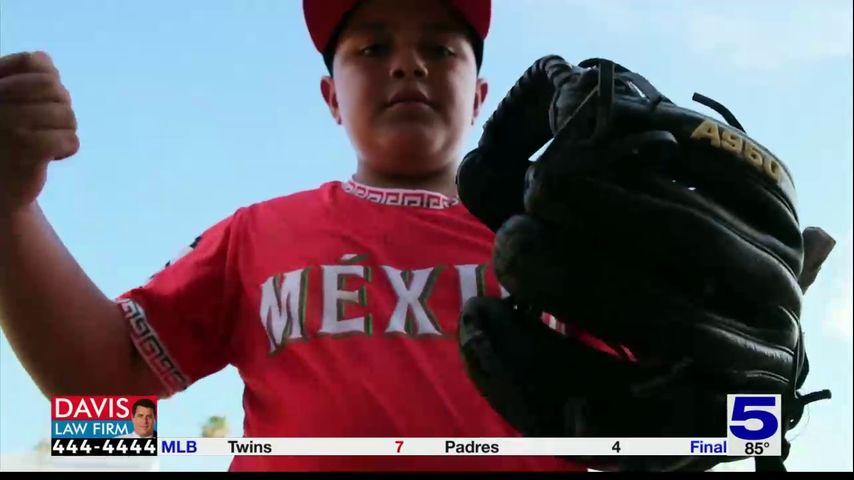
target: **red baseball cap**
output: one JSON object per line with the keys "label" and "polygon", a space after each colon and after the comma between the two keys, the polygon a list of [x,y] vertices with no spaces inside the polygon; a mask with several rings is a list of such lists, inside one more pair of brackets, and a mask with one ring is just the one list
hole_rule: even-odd
{"label": "red baseball cap", "polygon": [[[303,0],[303,9],[306,23],[314,45],[319,52],[325,53],[332,36],[345,15],[356,6],[359,0]],[[457,10],[479,36],[481,40],[485,40],[489,31],[491,16],[491,0],[449,0],[449,4]]]}

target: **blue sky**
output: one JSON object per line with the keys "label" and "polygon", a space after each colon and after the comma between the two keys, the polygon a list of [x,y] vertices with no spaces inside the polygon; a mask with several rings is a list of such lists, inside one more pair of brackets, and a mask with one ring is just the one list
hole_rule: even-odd
{"label": "blue sky", "polygon": [[[302,24],[301,1],[289,0],[96,1],[0,0],[0,54],[39,49],[51,53],[72,96],[80,127],[81,151],[71,159],[52,165],[41,205],[66,245],[97,284],[111,297],[139,285],[205,228],[244,205],[351,176],[355,161],[344,132],[333,123],[319,95],[319,77],[325,72]],[[487,42],[483,75],[492,85],[485,111],[490,113],[521,72],[542,55],[556,53],[575,63],[589,57],[608,57],[642,74],[678,104],[689,105],[695,90],[724,103],[735,113],[750,135],[765,145],[790,167],[796,181],[803,224],[822,226],[840,241],[806,300],[803,319],[812,371],[807,388],[832,388],[834,399],[813,405],[794,434],[795,444],[788,466],[792,470],[852,470],[852,3],[848,0],[770,0],[700,2],[689,0],[495,0],[494,22]],[[24,451],[49,434],[49,403],[38,392],[3,338],[0,342],[0,453]],[[162,436],[193,436],[209,415],[227,415],[235,436],[242,434],[241,382],[229,367],[161,405],[159,423]],[[226,469],[228,457],[199,459],[163,458],[160,465],[168,469]],[[480,122],[466,147],[476,143]],[[69,340],[86,341],[67,331]]]}

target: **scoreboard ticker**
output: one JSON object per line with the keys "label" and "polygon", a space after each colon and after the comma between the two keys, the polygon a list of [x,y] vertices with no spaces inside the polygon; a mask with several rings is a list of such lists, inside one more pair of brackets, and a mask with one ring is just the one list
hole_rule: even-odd
{"label": "scoreboard ticker", "polygon": [[545,456],[729,456],[745,457],[781,455],[782,436],[780,426],[781,400],[779,395],[729,395],[727,409],[727,436],[719,438],[529,438],[522,437],[496,438],[376,438],[156,438],[156,397],[54,397],[52,404],[52,455],[95,456],[210,456],[265,455],[298,456],[303,455],[360,456],[540,455]]}

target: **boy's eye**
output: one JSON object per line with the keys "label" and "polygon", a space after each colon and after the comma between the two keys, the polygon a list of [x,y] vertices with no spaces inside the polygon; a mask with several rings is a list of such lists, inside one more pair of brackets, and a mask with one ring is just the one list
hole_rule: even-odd
{"label": "boy's eye", "polygon": [[359,53],[364,56],[376,56],[383,53],[388,49],[384,45],[380,44],[372,44],[368,46],[360,49]]}
{"label": "boy's eye", "polygon": [[450,48],[445,45],[440,44],[432,45],[432,49],[435,54],[440,57],[450,57],[455,55],[454,50]]}

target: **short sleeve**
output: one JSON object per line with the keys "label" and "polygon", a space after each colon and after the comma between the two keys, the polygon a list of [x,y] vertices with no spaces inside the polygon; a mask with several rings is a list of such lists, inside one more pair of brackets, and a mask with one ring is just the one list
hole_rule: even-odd
{"label": "short sleeve", "polygon": [[220,370],[231,362],[230,338],[233,325],[237,301],[234,284],[239,278],[237,267],[238,224],[240,211],[204,231],[177,257],[156,274],[143,286],[125,292],[115,300],[129,324],[133,342],[142,356],[166,387],[170,396],[185,389],[194,382]]}

